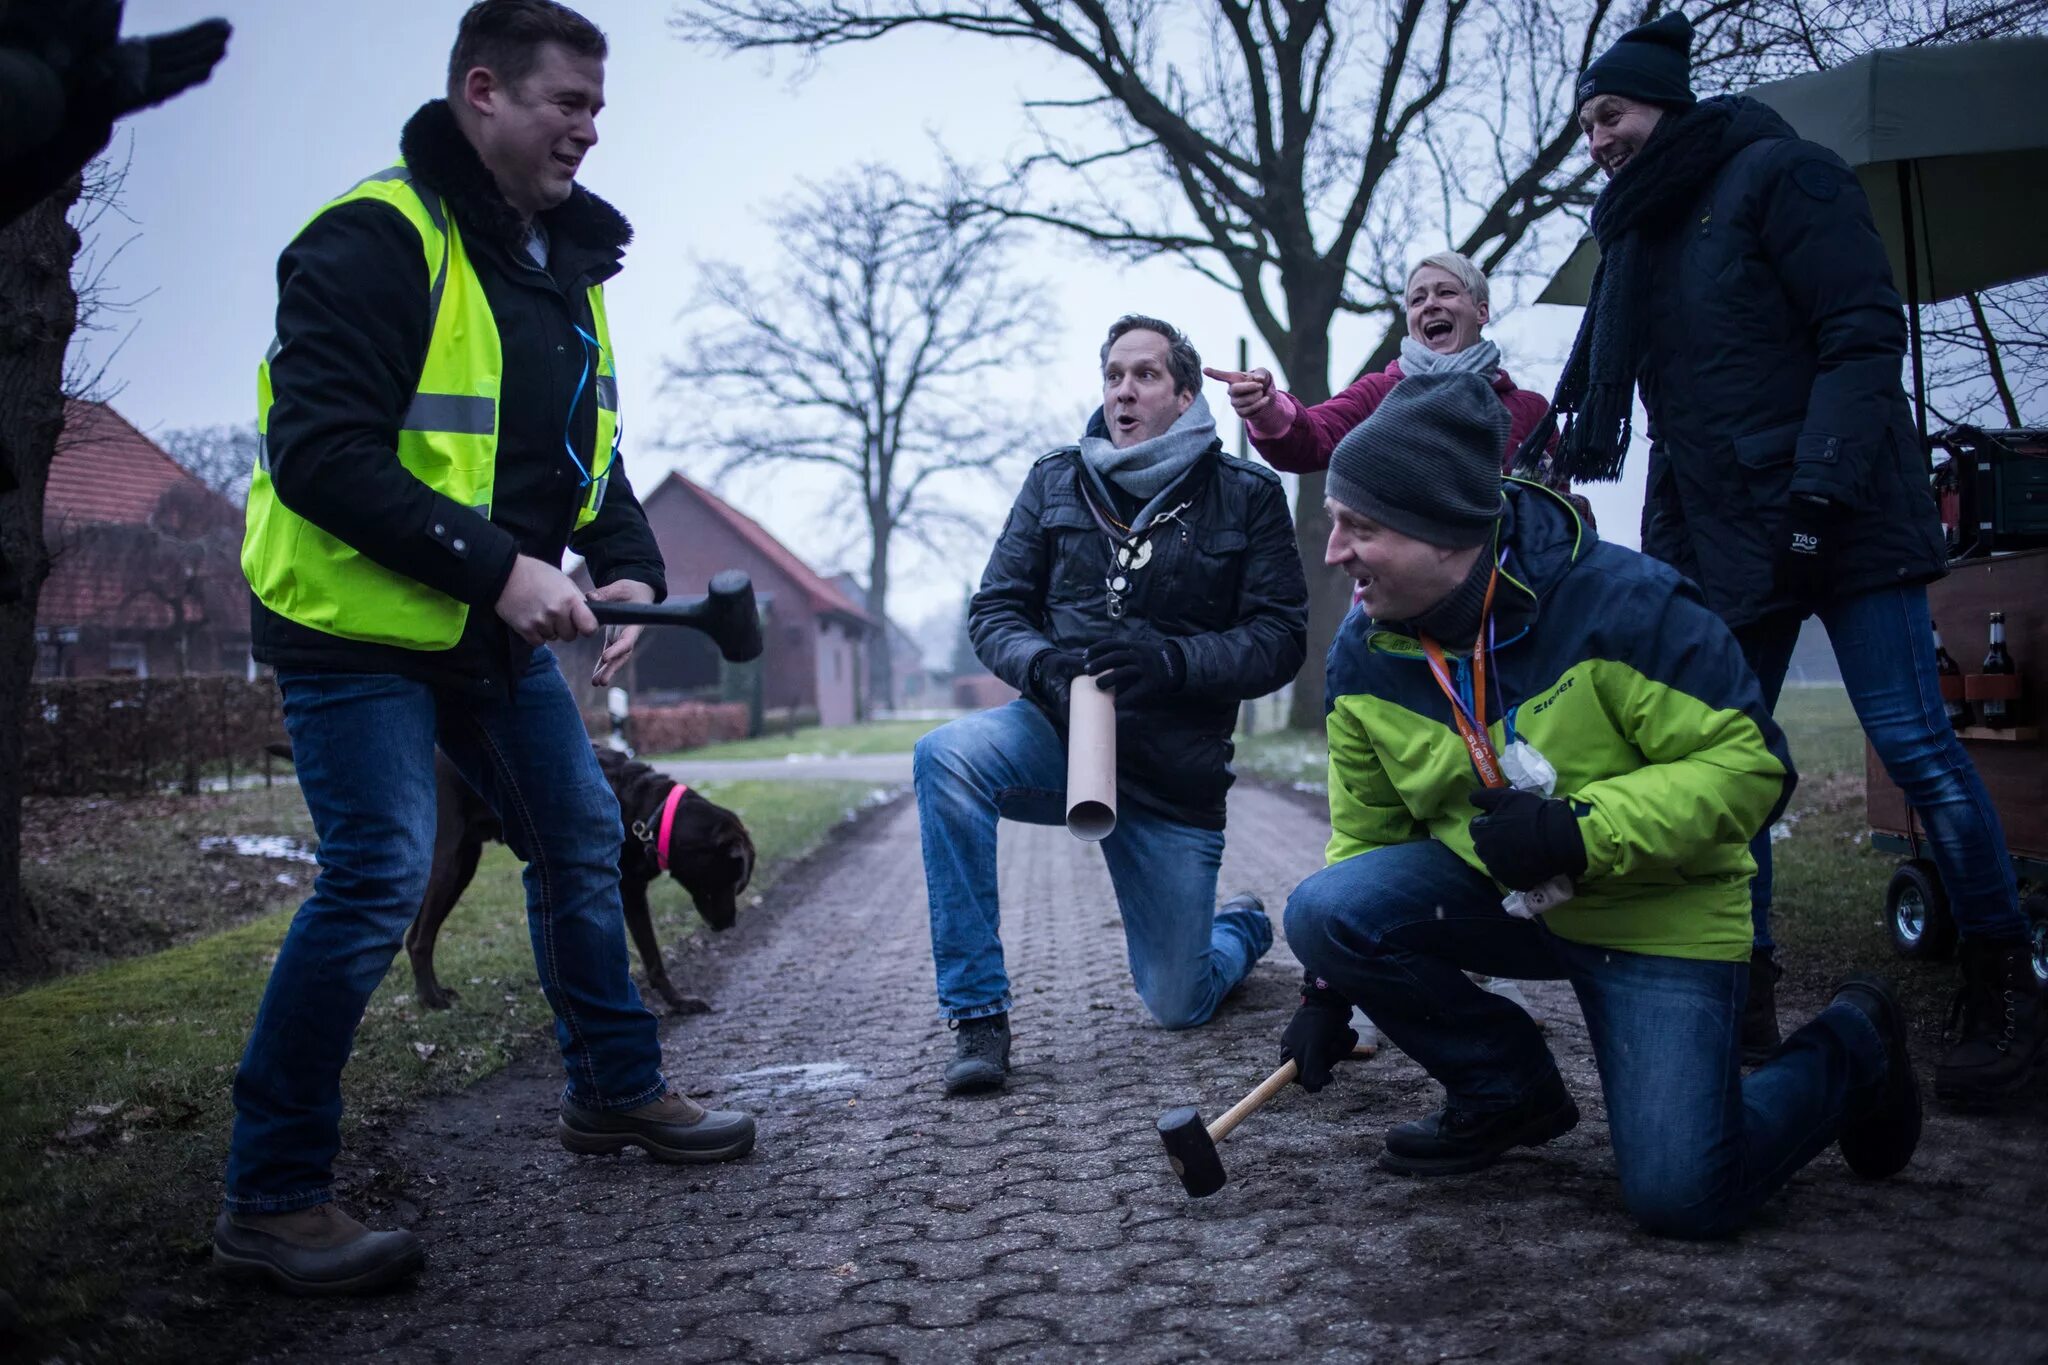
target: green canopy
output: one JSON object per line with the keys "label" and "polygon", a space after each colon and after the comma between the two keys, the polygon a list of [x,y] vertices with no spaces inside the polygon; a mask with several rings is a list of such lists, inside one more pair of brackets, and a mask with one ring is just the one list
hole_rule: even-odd
{"label": "green canopy", "polygon": [[[2048,271],[2048,48],[2048,38],[2021,38],[1876,51],[1832,69],[1759,86],[1747,93],[1778,111],[1800,135],[1837,153],[1858,173],[1889,255],[1896,285],[1909,302],[1935,302]],[[1599,252],[1590,237],[1584,239],[1538,297],[1540,303],[1584,305]]]}

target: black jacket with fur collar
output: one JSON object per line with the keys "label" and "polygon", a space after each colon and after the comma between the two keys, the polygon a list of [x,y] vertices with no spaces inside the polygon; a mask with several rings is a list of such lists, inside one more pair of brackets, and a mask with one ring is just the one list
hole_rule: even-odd
{"label": "black jacket with fur collar", "polygon": [[[615,276],[632,230],[617,210],[579,186],[564,204],[539,216],[551,242],[547,270],[535,267],[521,245],[525,230],[442,100],[423,105],[403,129],[400,150],[416,179],[440,192],[458,225],[499,329],[504,364],[494,498],[489,520],[433,492],[404,470],[395,457],[396,434],[417,383],[428,344],[428,275],[417,232],[396,210],[375,201],[354,201],[319,216],[285,249],[278,266],[279,299],[268,444],[277,494],[286,506],[370,558],[470,604],[469,628],[454,650],[426,652],[349,641],[298,625],[253,604],[255,658],[281,668],[402,674],[438,683],[499,691],[529,651],[495,615],[494,605],[518,553],[557,563],[568,545],[583,490],[567,446],[590,468],[597,421],[594,386],[583,378],[586,348],[576,329],[592,329],[586,288]],[[601,514],[573,540],[598,584],[633,578],[666,593],[662,560],[621,462],[615,463]]]}

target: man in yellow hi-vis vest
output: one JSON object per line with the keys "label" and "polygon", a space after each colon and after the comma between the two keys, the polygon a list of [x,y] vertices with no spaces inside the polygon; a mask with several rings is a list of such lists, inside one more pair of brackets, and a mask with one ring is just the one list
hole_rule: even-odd
{"label": "man in yellow hi-vis vest", "polygon": [[[573,1151],[638,1144],[661,1160],[718,1162],[750,1151],[755,1129],[747,1114],[702,1110],[663,1080],[656,1025],[629,978],[617,873],[621,818],[547,642],[592,634],[597,622],[558,562],[573,544],[608,600],[656,601],[666,592],[662,559],[620,462],[618,380],[602,293],[631,234],[623,217],[574,181],[603,104],[603,33],[554,0],[481,0],[464,15],[450,60],[447,98],[425,104],[403,129],[400,163],[366,178],[320,210],[280,257],[276,340],[258,371],[260,455],[250,493],[243,565],[253,591],[255,656],[276,668],[296,765],[320,843],[318,880],[281,947],[234,1084],[236,1117],[214,1259],[299,1294],[377,1289],[418,1271],[424,1252],[408,1230],[370,1232],[331,1201],[343,1069],[359,1022],[427,888],[435,826],[434,752],[437,744],[502,817],[507,842],[524,861],[534,955],[568,1073],[559,1131]],[[630,629],[608,642],[591,681],[605,684],[634,647]]]}

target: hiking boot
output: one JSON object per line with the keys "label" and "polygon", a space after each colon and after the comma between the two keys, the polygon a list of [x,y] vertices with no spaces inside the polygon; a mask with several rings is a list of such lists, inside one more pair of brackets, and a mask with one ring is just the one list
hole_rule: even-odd
{"label": "hiking boot", "polygon": [[578,1154],[615,1154],[630,1146],[639,1146],[656,1160],[675,1163],[714,1163],[744,1157],[754,1148],[755,1124],[751,1115],[734,1111],[707,1110],[673,1090],[651,1103],[625,1111],[592,1111],[565,1099],[561,1103],[558,1136],[565,1149]]}
{"label": "hiking boot", "polygon": [[978,1018],[950,1021],[948,1026],[955,1031],[955,1056],[944,1072],[945,1091],[949,1096],[1002,1089],[1009,1071],[1010,1035],[1007,1012]]}
{"label": "hiking boot", "polygon": [[1848,978],[1836,988],[1832,1003],[1848,1004],[1868,1016],[1883,1039],[1886,1052],[1886,1074],[1862,1095],[1853,1095],[1837,1140],[1845,1162],[1860,1176],[1876,1180],[1896,1174],[1908,1164],[1922,1133],[1922,1100],[1908,1049],[1907,1021],[1889,982],[1874,976],[1860,975]]}
{"label": "hiking boot", "polygon": [[282,1213],[219,1213],[213,1229],[213,1262],[225,1275],[262,1280],[285,1293],[306,1296],[362,1294],[387,1288],[415,1276],[425,1265],[425,1250],[412,1232],[402,1229],[373,1232],[329,1201],[308,1208]]}
{"label": "hiking boot", "polygon": [[1948,1027],[1956,1041],[1935,1067],[1935,1093],[1944,1104],[1959,1108],[1982,1107],[2022,1089],[2035,1063],[2048,1060],[2048,1005],[2032,966],[2030,944],[2026,939],[1990,942],[1963,940],[1957,951],[1962,980],[1952,1004]]}
{"label": "hiking boot", "polygon": [[1473,1111],[1449,1105],[1422,1119],[1398,1125],[1388,1131],[1378,1165],[1394,1174],[1425,1176],[1460,1174],[1484,1169],[1513,1147],[1539,1145],[1570,1131],[1579,1123],[1579,1110],[1555,1070],[1528,1097],[1509,1109],[1497,1111]]}
{"label": "hiking boot", "polygon": [[1739,1041],[1743,1065],[1758,1066],[1776,1054],[1783,1042],[1775,1005],[1775,984],[1783,976],[1783,968],[1775,962],[1772,948],[1752,948],[1745,1009],[1741,1020]]}

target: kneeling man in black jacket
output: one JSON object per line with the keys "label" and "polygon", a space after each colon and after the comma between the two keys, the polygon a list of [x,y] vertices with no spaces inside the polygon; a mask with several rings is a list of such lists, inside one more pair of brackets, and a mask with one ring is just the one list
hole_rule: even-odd
{"label": "kneeling man in black jacket", "polygon": [[1272,931],[1261,901],[1247,894],[1214,909],[1237,705],[1292,679],[1305,654],[1306,585],[1282,486],[1270,469],[1225,456],[1201,392],[1201,359],[1180,331],[1157,319],[1127,315],[1112,326],[1102,349],[1103,402],[1079,443],[1046,454],[1029,472],[970,606],[969,631],[980,660],[1024,695],[1007,706],[948,723],[918,743],[914,767],[941,1013],[958,1033],[945,1081],[949,1094],[1001,1088],[1009,1069],[1011,993],[1000,941],[996,851],[998,818],[1053,824],[1064,822],[1069,686],[1084,672],[1115,693],[1119,822],[1101,844],[1118,899],[1137,991],[1156,1019],[1170,1030],[1202,1025],[1271,945]]}

